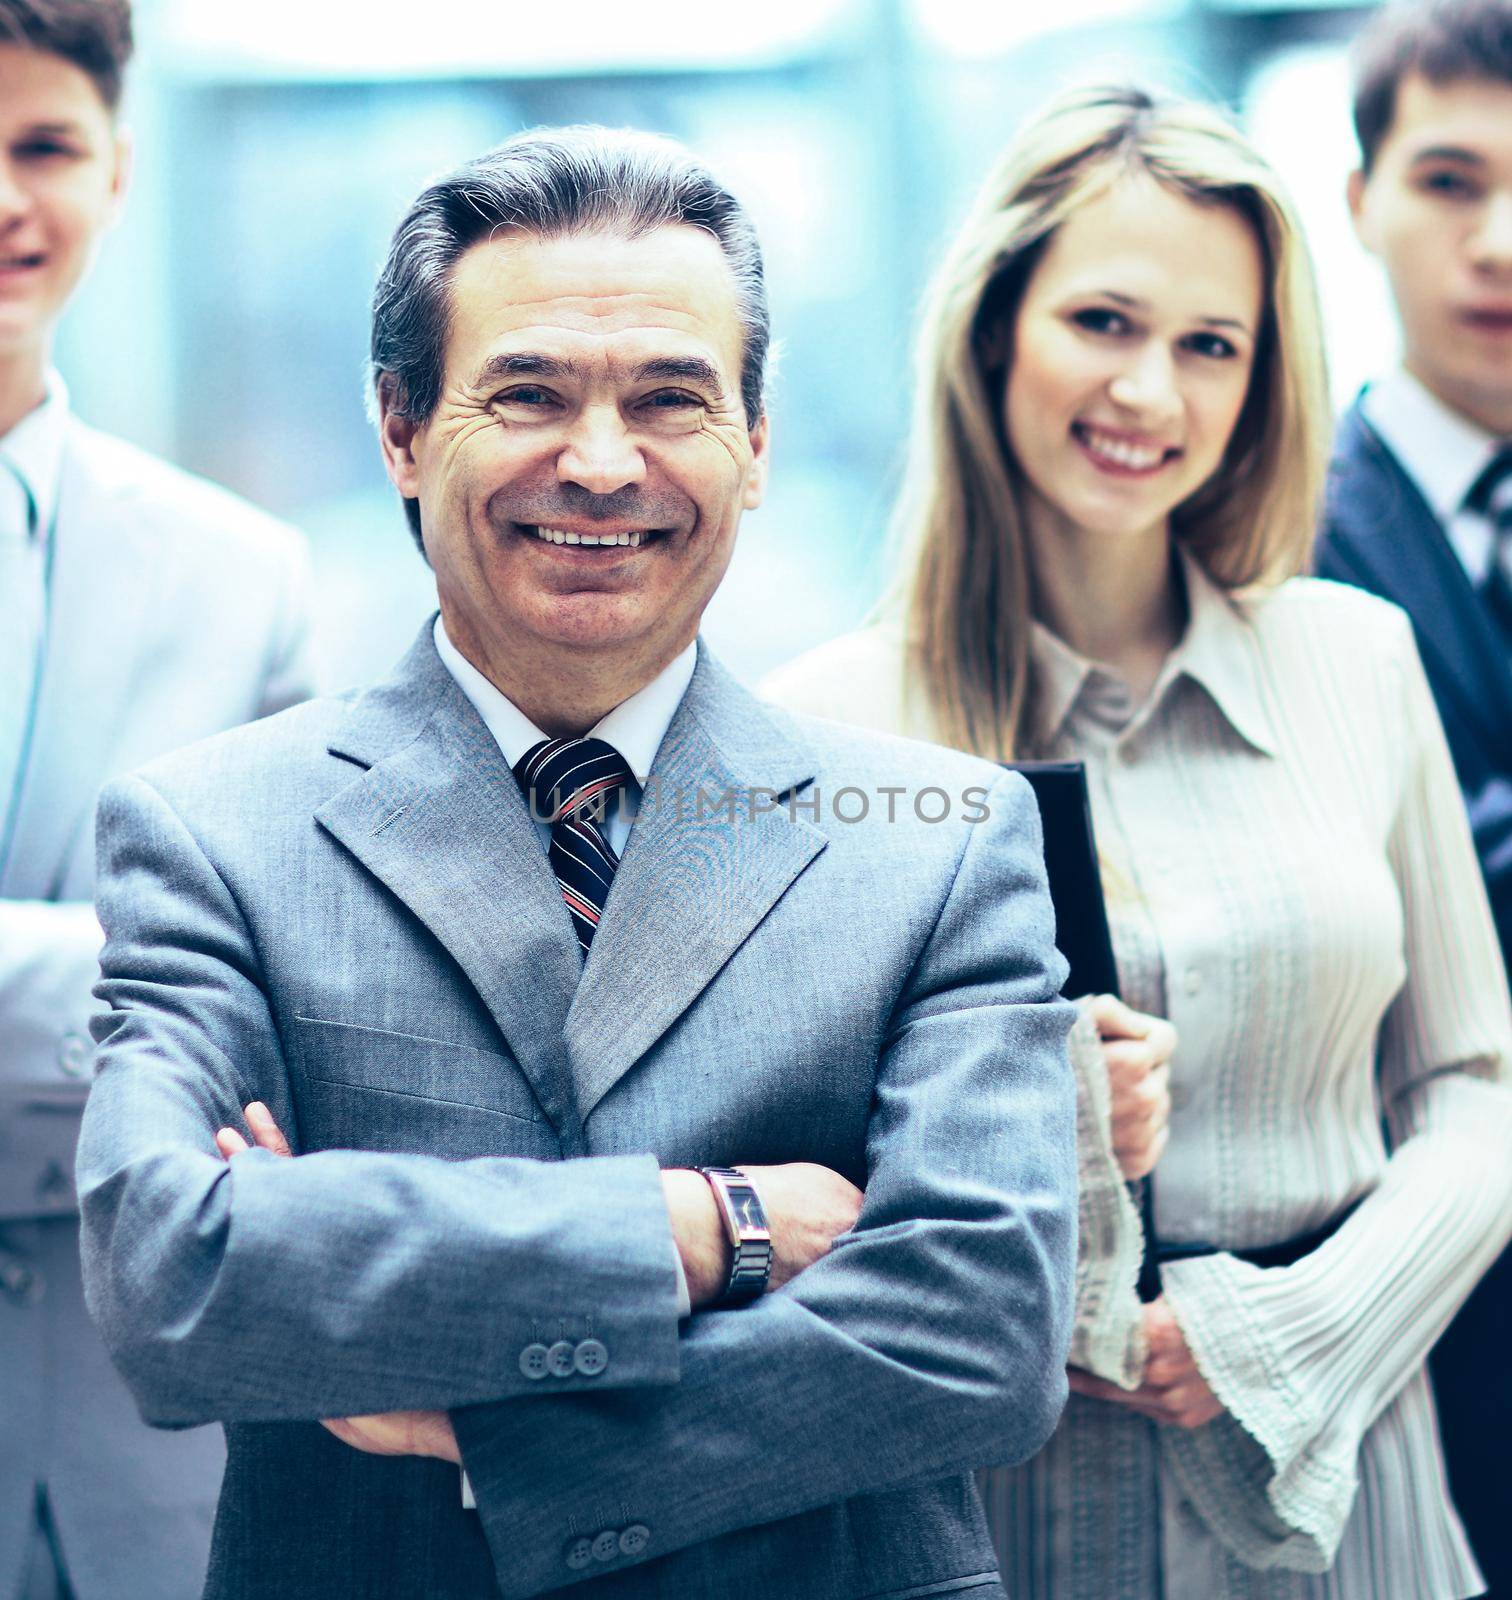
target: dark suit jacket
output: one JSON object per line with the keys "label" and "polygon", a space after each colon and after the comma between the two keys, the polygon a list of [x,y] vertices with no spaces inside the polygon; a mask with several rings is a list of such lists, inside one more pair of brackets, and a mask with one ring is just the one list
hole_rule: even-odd
{"label": "dark suit jacket", "polygon": [[[1512,954],[1512,668],[1505,646],[1443,530],[1415,484],[1356,406],[1341,421],[1332,464],[1317,565],[1319,574],[1367,589],[1402,606],[1410,615],[1460,779],[1505,958]],[[1495,1596],[1512,1596],[1512,1517],[1508,1517],[1506,1442],[1512,1431],[1512,1252],[1493,1267],[1436,1348],[1431,1362],[1454,1498]]]}

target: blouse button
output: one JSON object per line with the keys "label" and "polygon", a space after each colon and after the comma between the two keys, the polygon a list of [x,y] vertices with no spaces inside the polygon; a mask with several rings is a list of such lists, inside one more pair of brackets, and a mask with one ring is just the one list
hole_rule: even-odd
{"label": "blouse button", "polygon": [[1202,986],[1202,976],[1198,968],[1192,967],[1186,971],[1184,980],[1186,992],[1190,997],[1198,994]]}

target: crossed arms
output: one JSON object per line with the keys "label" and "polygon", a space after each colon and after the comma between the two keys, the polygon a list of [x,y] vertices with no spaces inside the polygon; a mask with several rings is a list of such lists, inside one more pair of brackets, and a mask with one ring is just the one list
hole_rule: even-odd
{"label": "crossed arms", "polygon": [[[1071,1012],[1061,1001],[1031,799],[1017,778],[999,785],[990,821],[968,830],[955,876],[900,992],[876,1068],[864,1203],[856,1228],[796,1280],[747,1309],[696,1315],[679,1328],[671,1227],[661,1172],[652,1156],[447,1161],[428,1156],[329,1149],[285,1161],[255,1148],[225,1163],[214,1135],[260,1097],[283,1127],[296,1127],[270,996],[237,900],[182,818],[145,780],[113,785],[102,805],[102,919],[106,928],[100,1066],[79,1151],[86,1280],[92,1310],[148,1421],[173,1426],[216,1420],[314,1420],[410,1409],[449,1410],[506,1596],[561,1584],[562,1503],[590,1497],[624,1505],[658,1532],[648,1557],[866,1492],[1029,1455],[1048,1437],[1063,1404],[1074,1248],[1073,1094],[1063,1048]],[[599,1378],[566,1379],[545,1404],[517,1361],[543,1306],[583,1310],[615,1357]]]}

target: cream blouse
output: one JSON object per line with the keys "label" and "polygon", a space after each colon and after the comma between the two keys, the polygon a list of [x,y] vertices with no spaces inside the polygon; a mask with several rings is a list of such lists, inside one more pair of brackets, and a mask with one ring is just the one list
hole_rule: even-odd
{"label": "cream blouse", "polygon": [[[985,1475],[984,1490],[1009,1593],[1030,1600],[1454,1597],[1480,1593],[1478,1574],[1447,1496],[1424,1365],[1426,1352],[1512,1233],[1512,1020],[1503,968],[1450,759],[1404,614],[1369,595],[1307,578],[1244,600],[1227,597],[1187,558],[1188,630],[1141,707],[1118,679],[1036,624],[1031,650],[1029,754],[1086,761],[1123,998],[1175,1023],[1170,1142],[1155,1173],[1156,1228],[1168,1242],[1203,1239],[1238,1250],[1307,1235],[1358,1203],[1325,1245],[1292,1267],[1260,1270],[1224,1253],[1166,1266],[1166,1297],[1225,1415],[1197,1431],[1158,1426],[1123,1408],[1073,1395],[1057,1435],[1033,1463]],[[1127,1388],[1139,1382],[1145,1350],[1135,1282],[1143,1244],[1139,1220],[1113,1159],[1103,1058],[1087,1023],[1073,1034],[1081,1135],[1081,1252],[1073,1361]],[[764,692],[791,708],[927,739],[931,721],[896,627],[878,626],[825,645],[772,675]]]}

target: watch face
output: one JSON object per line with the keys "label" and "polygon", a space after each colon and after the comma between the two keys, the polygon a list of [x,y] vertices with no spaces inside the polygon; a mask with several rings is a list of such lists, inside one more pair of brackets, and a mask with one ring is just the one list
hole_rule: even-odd
{"label": "watch face", "polygon": [[728,1192],[731,1205],[738,1225],[742,1232],[753,1230],[766,1231],[767,1223],[760,1202],[752,1188],[732,1186]]}

